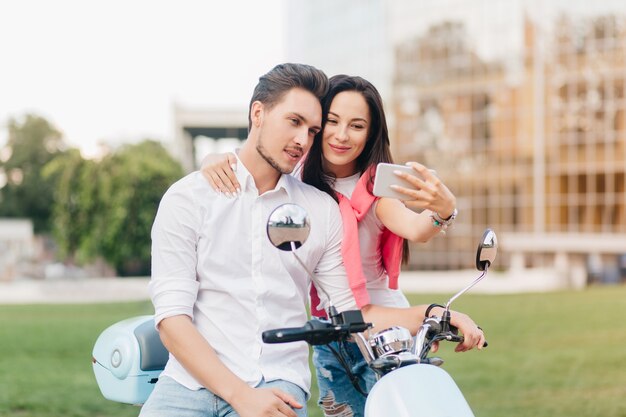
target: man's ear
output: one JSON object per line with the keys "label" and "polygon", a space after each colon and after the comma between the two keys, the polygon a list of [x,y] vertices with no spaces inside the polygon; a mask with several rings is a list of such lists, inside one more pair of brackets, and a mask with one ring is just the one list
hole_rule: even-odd
{"label": "man's ear", "polygon": [[261,126],[263,120],[265,109],[265,107],[263,103],[257,100],[252,103],[251,108],[251,120],[253,125],[257,128]]}

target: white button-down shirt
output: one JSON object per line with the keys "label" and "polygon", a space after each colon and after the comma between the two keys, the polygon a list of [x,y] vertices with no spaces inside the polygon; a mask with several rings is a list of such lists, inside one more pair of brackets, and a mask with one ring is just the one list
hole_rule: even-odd
{"label": "white button-down shirt", "polygon": [[[215,193],[200,172],[194,172],[174,184],[163,197],[152,230],[152,277],[149,288],[155,309],[156,324],[165,318],[183,314],[191,317],[197,329],[206,339],[226,366],[249,385],[254,386],[263,378],[267,381],[279,379],[293,382],[308,392],[310,385],[310,374],[308,364],[308,348],[304,342],[280,344],[263,344],[261,337],[263,331],[274,328],[302,326],[306,322],[309,278],[292,253],[281,251],[272,246],[266,235],[266,224],[271,210],[288,201],[306,208],[311,222],[311,236],[296,252],[310,270],[315,271],[317,285],[323,287],[339,311],[357,308],[346,278],[341,256],[342,223],[338,206],[329,196],[287,175],[282,175],[275,189],[260,195],[249,172],[239,160],[236,173],[243,193],[234,199]],[[200,389],[200,385],[171,354],[163,374],[171,377],[190,389]]]}

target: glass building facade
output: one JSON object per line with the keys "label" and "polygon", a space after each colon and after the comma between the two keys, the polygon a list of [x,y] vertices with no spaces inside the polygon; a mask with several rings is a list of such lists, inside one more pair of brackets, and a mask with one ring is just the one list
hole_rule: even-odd
{"label": "glass building facade", "polygon": [[[342,14],[333,15],[326,10],[324,20],[309,20],[310,40],[316,37],[315,33],[348,22],[350,40],[379,33],[385,43],[360,58],[363,71],[351,66],[351,72],[368,77],[368,72],[385,79],[383,93],[389,118],[393,152],[398,163],[416,159],[436,171],[458,198],[459,217],[447,236],[412,246],[410,267],[422,269],[453,269],[470,267],[476,243],[485,227],[494,228],[503,238],[504,250],[497,263],[501,267],[553,264],[557,255],[567,252],[566,262],[589,263],[590,258],[615,270],[626,251],[626,201],[625,182],[626,160],[626,85],[626,1],[586,1],[456,0],[418,1],[371,1],[359,7],[345,8]],[[350,49],[316,54],[316,64],[325,69],[341,63],[333,58],[339,54],[344,62],[350,61]],[[383,27],[375,29],[359,16],[378,13]],[[315,2],[318,10],[331,7],[331,2]],[[520,243],[527,236],[534,238],[534,247]],[[304,61],[311,46],[298,49]],[[525,252],[525,256],[515,259],[516,252]]]}

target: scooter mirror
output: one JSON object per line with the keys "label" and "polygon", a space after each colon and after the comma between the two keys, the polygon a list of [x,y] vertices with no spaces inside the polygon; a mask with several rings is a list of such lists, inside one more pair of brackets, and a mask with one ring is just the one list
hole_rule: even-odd
{"label": "scooter mirror", "polygon": [[270,215],[267,225],[267,234],[270,241],[276,248],[285,251],[291,251],[300,247],[307,239],[310,233],[310,222],[306,210],[300,206],[295,204],[288,203],[277,207]]}
{"label": "scooter mirror", "polygon": [[[298,205],[290,203],[286,203],[275,208],[270,215],[267,225],[267,234],[270,241],[276,248],[285,251],[290,251],[301,266],[307,273],[315,285],[316,282],[315,275],[298,256],[295,251],[298,248],[306,241],[309,236],[311,227],[309,217],[305,209]],[[334,307],[331,299],[322,286],[316,286],[318,292],[324,294],[329,303],[327,315],[332,319],[338,315],[337,311]]]}
{"label": "scooter mirror", "polygon": [[492,265],[496,257],[498,244],[496,235],[494,231],[490,229],[486,229],[480,241],[477,249],[476,262],[476,268],[480,271],[485,271],[488,267]]}

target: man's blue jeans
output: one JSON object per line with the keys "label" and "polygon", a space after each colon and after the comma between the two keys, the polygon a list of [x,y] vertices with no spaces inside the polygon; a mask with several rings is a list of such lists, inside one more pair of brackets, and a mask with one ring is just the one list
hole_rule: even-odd
{"label": "man's blue jeans", "polygon": [[[318,403],[326,417],[364,417],[366,397],[359,393],[352,384],[345,370],[327,346],[321,345],[313,347],[313,362],[315,366],[320,395]],[[376,381],[375,373],[369,368],[356,343],[350,342],[334,342],[330,345],[342,355],[352,372],[358,379],[360,388],[367,393],[371,390]]]}
{"label": "man's blue jeans", "polygon": [[[238,413],[225,401],[204,388],[196,391],[188,389],[171,378],[165,376],[160,377],[153,391],[141,410],[140,417],[239,417]],[[302,409],[293,409],[299,417],[307,417],[306,402],[306,394],[298,385],[282,380],[268,382],[262,381],[256,388],[277,388],[295,397],[298,402],[304,406]]]}

